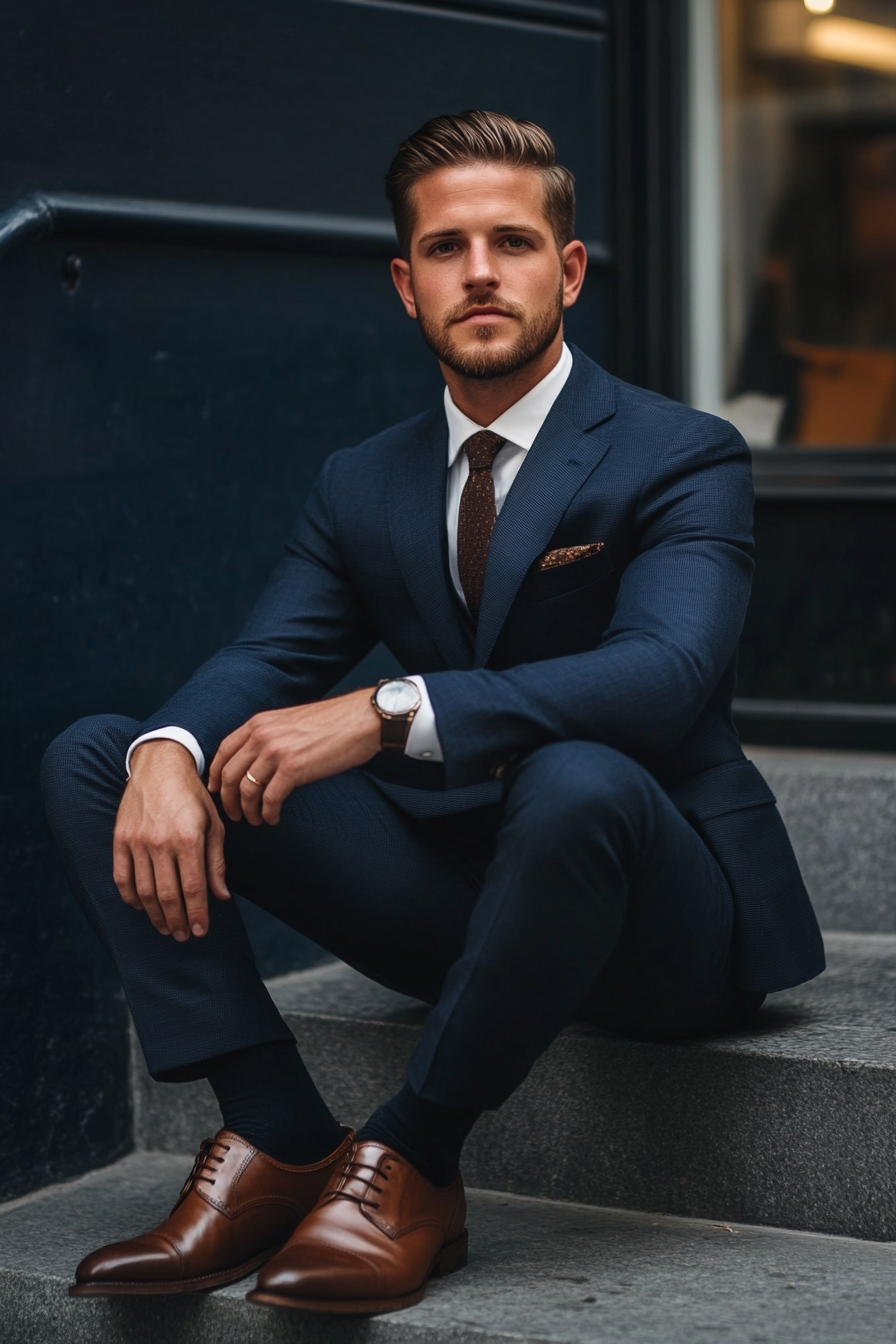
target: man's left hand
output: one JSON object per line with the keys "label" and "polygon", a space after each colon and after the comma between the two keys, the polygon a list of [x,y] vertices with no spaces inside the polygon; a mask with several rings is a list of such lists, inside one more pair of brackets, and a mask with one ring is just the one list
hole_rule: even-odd
{"label": "man's left hand", "polygon": [[372,687],[324,701],[256,714],[221,743],[210,769],[208,790],[219,793],[226,815],[235,821],[244,818],[253,825],[278,824],[283,803],[295,788],[367,763],[380,749],[381,719],[371,702]]}

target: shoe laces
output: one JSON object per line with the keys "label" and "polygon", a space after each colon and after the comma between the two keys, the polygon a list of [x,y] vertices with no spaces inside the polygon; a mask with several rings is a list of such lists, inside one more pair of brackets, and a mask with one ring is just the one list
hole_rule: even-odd
{"label": "shoe laces", "polygon": [[226,1155],[230,1150],[230,1146],[215,1139],[203,1139],[192,1167],[172,1210],[176,1210],[196,1183],[203,1180],[211,1185],[215,1184],[216,1177]]}
{"label": "shoe laces", "polygon": [[[376,1181],[388,1182],[391,1163],[385,1162],[378,1166],[359,1161],[353,1157],[346,1160],[340,1173],[341,1183],[332,1193],[334,1198],[344,1198],[376,1209],[380,1208],[380,1201],[371,1197],[383,1194],[383,1187]],[[363,1190],[345,1188],[349,1182],[360,1184]]]}

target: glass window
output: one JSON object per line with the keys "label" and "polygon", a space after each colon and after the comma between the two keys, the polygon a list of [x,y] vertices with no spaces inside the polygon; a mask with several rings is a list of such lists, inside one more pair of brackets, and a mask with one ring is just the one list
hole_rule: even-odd
{"label": "glass window", "polygon": [[721,198],[722,414],[737,424],[753,447],[896,447],[896,0],[718,0],[718,46],[721,56]]}

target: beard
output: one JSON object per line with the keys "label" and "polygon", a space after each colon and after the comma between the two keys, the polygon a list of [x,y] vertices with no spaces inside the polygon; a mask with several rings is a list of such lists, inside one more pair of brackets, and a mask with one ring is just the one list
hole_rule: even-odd
{"label": "beard", "polygon": [[[513,374],[537,358],[551,345],[561,328],[563,312],[562,282],[552,303],[528,319],[524,308],[487,294],[471,296],[435,321],[418,309],[417,318],[423,339],[439,360],[458,375],[477,380],[497,379]],[[523,323],[519,336],[509,345],[501,345],[493,326],[475,327],[476,343],[474,347],[460,347],[453,337],[453,327],[471,308],[485,305],[496,308]]]}

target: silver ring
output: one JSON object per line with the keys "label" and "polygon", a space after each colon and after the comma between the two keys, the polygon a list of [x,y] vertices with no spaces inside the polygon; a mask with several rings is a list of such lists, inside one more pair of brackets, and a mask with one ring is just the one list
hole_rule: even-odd
{"label": "silver ring", "polygon": [[246,773],[246,777],[250,782],[259,787],[263,787],[262,782],[253,776],[251,772],[247,770]]}

